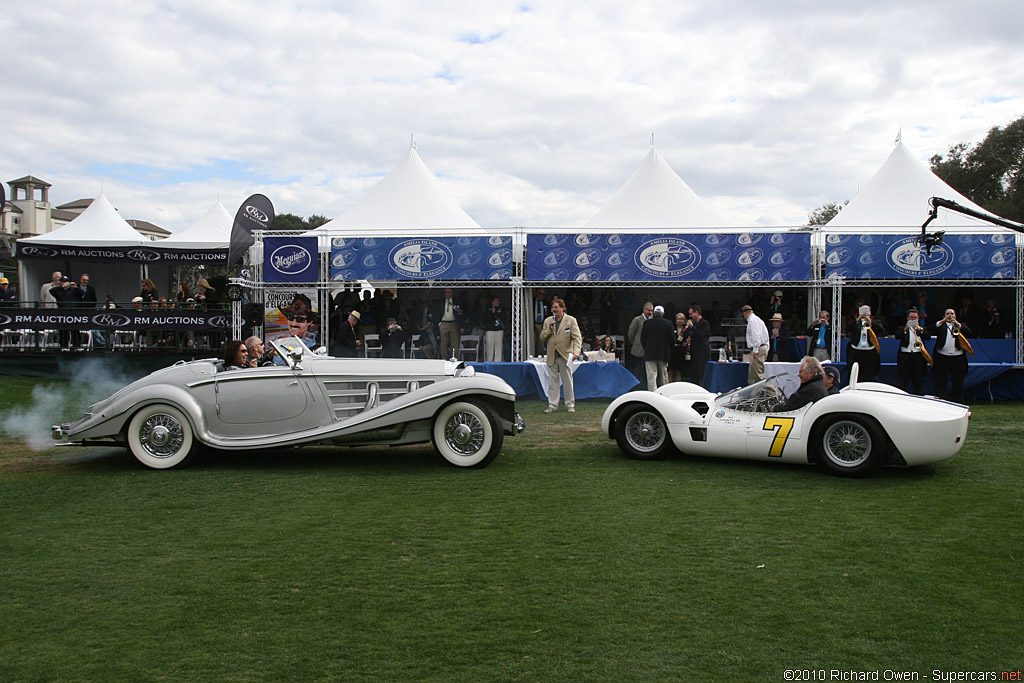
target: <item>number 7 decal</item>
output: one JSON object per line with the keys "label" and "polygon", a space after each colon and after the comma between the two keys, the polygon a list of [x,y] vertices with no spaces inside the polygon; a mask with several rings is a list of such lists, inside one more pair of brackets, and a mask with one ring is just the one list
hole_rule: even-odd
{"label": "number 7 decal", "polygon": [[795,417],[766,417],[762,429],[768,431],[776,431],[770,449],[769,456],[776,457],[781,457],[784,447],[795,421]]}

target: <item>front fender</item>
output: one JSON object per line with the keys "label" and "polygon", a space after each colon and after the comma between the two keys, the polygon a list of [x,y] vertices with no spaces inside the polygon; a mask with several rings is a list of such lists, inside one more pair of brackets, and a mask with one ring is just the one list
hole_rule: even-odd
{"label": "front fender", "polygon": [[614,400],[605,411],[602,417],[602,430],[609,439],[615,439],[615,422],[624,409],[632,405],[642,405],[657,411],[664,419],[667,425],[679,424],[698,425],[704,423],[704,417],[691,407],[691,403],[698,400],[713,403],[713,396],[706,397],[697,393],[672,393],[668,396],[662,394],[658,392],[638,391],[625,394]]}
{"label": "front fender", "polygon": [[202,415],[202,411],[192,395],[186,389],[170,384],[145,385],[125,395],[117,396],[108,404],[99,403],[96,414],[88,414],[70,426],[63,436],[69,441],[106,440],[124,441],[124,431],[131,417],[140,409],[148,405],[163,403],[177,407],[185,413],[191,423],[193,432],[200,441],[206,442],[210,439]]}

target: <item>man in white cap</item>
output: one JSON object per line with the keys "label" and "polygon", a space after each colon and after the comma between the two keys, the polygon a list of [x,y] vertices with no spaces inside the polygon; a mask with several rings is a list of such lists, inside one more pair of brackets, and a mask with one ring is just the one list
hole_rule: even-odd
{"label": "man in white cap", "polygon": [[654,307],[652,317],[644,322],[641,334],[641,341],[644,351],[644,361],[646,372],[647,387],[649,391],[653,391],[668,382],[668,367],[673,341],[674,327],[671,321],[664,317],[664,308],[659,305]]}

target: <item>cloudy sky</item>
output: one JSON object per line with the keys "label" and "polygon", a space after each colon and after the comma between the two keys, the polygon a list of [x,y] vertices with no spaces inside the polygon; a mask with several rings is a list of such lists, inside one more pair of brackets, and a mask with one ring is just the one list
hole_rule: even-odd
{"label": "cloudy sky", "polygon": [[883,162],[901,128],[903,141],[922,161],[958,142],[978,142],[988,130],[1024,115],[1024,53],[1019,49],[1024,4],[1016,0],[978,2],[863,0],[854,4],[801,0],[692,2],[683,0],[489,2],[295,1],[52,0],[17,4],[0,14],[2,117],[0,180],[32,174],[53,184],[50,200],[55,205],[104,192],[124,217],[148,220],[173,231],[188,227],[219,199],[232,214],[247,195],[263,191],[281,213],[339,215],[356,203],[404,155],[414,134],[420,155],[448,193],[482,226],[578,226],[598,211],[644,159],[652,137],[663,157],[699,196],[740,225],[796,225],[825,201],[850,199]]}

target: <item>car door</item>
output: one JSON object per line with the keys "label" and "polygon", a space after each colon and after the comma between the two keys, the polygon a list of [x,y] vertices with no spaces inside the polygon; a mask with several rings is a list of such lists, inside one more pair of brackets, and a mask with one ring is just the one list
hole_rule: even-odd
{"label": "car door", "polygon": [[747,431],[747,452],[749,458],[763,460],[780,460],[790,462],[801,462],[805,460],[804,449],[801,433],[808,405],[797,410],[779,413],[751,413],[751,419]]}

